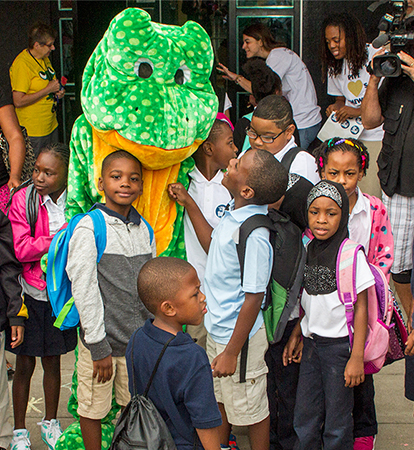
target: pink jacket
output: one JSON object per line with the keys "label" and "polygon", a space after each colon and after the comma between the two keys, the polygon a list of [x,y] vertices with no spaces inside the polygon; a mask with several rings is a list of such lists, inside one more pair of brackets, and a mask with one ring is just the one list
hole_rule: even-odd
{"label": "pink jacket", "polygon": [[41,278],[43,274],[40,264],[40,260],[45,253],[47,253],[53,236],[49,236],[49,221],[46,207],[41,205],[41,200],[39,200],[39,206],[38,217],[35,228],[35,236],[31,237],[29,224],[26,215],[26,203],[25,199],[27,187],[17,192],[13,197],[8,216],[12,226],[15,252],[18,260],[22,263],[23,267],[22,275],[26,282],[40,290],[46,289],[46,282]]}
{"label": "pink jacket", "polygon": [[386,209],[381,200],[376,197],[364,193],[363,195],[369,199],[371,207],[371,232],[370,245],[368,251],[368,262],[382,269],[389,283],[390,275],[390,269],[394,259],[394,244],[391,226]]}
{"label": "pink jacket", "polygon": [[[381,200],[376,197],[364,193],[363,195],[369,199],[371,208],[371,232],[370,243],[367,256],[368,262],[381,269],[389,283],[390,275],[390,269],[394,259],[394,244],[391,226],[386,209]],[[304,236],[311,240],[314,238],[312,233],[309,228],[305,229]]]}

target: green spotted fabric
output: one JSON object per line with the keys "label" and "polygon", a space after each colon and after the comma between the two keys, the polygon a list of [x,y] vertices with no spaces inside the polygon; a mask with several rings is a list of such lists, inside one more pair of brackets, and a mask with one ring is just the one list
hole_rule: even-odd
{"label": "green spotted fabric", "polygon": [[81,98],[83,111],[89,123],[98,130],[117,130],[120,135],[134,142],[169,149],[182,148],[190,145],[197,139],[206,139],[216,115],[218,106],[217,99],[209,80],[213,62],[213,52],[209,36],[199,24],[190,21],[181,27],[154,23],[147,12],[136,8],[128,8],[115,17],[87,63],[83,76]]}

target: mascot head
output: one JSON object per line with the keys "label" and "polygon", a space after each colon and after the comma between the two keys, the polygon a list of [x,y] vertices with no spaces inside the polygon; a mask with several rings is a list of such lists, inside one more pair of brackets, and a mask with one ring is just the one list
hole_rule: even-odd
{"label": "mascot head", "polygon": [[117,15],[112,21],[104,36],[89,59],[84,72],[81,98],[83,110],[88,121],[96,130],[106,131],[114,130],[124,138],[141,145],[157,147],[166,150],[181,149],[185,147],[191,148],[190,154],[197,148],[193,144],[206,139],[217,112],[217,99],[209,81],[213,60],[213,52],[209,37],[202,27],[191,20],[181,27],[160,24],[151,22],[149,13],[136,8],[129,8]]}

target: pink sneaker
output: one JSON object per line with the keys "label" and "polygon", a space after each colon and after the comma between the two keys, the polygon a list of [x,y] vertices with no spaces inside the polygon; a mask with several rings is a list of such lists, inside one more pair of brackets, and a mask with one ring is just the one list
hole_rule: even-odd
{"label": "pink sneaker", "polygon": [[361,437],[355,438],[354,443],[353,450],[373,450],[374,446],[375,438],[374,436],[368,436],[366,437]]}

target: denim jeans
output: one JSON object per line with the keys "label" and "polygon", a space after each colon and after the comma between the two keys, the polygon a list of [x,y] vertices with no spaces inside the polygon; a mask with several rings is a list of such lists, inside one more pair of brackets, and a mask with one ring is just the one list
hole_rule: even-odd
{"label": "denim jeans", "polygon": [[312,142],[313,142],[317,135],[321,127],[321,122],[317,124],[308,128],[300,129],[298,129],[299,136],[300,140],[300,147],[304,149],[307,149]]}
{"label": "denim jeans", "polygon": [[354,407],[353,411],[354,425],[354,437],[356,438],[376,435],[378,431],[378,427],[376,418],[375,401],[374,403],[375,392],[373,379],[373,375],[365,375],[365,381],[354,388]]}
{"label": "denim jeans", "polygon": [[297,363],[292,363],[285,367],[282,361],[282,356],[284,348],[298,320],[299,319],[295,319],[288,322],[282,338],[279,343],[270,345],[265,357],[266,362],[269,370],[267,377],[267,390],[269,403],[270,417],[270,450],[293,450],[298,439],[293,427],[293,416],[296,398],[296,391],[298,382],[300,365]]}
{"label": "denim jeans", "polygon": [[344,371],[350,356],[349,341],[348,337],[340,338],[325,338],[313,335],[313,339],[304,337],[304,345],[299,378],[294,416],[294,427],[299,439],[299,450],[306,450],[338,450],[353,450],[353,420],[352,413],[354,400],[353,389],[345,387]]}

